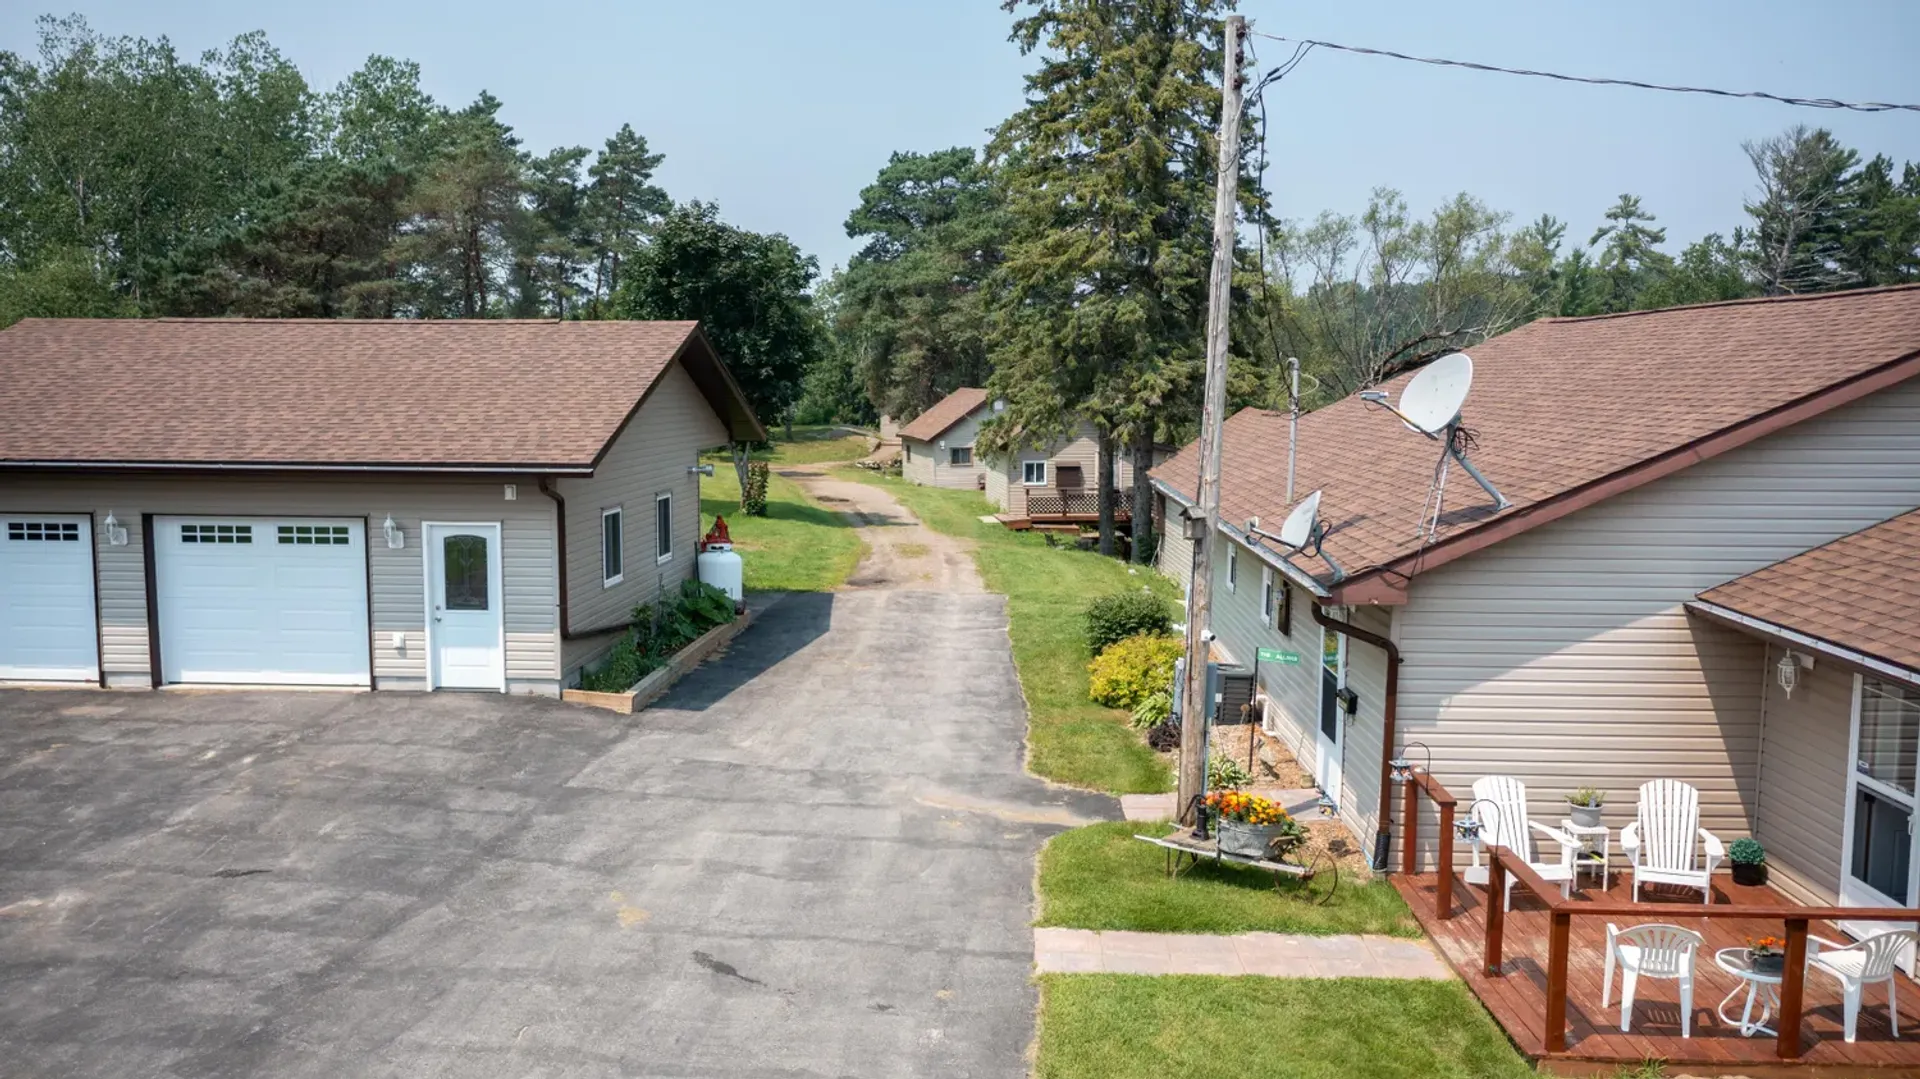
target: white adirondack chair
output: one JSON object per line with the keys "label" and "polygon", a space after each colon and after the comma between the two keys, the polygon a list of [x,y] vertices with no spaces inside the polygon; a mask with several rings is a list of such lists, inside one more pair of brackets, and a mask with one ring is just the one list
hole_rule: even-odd
{"label": "white adirondack chair", "polygon": [[1889,1022],[1894,1037],[1898,1038],[1895,986],[1899,976],[1896,966],[1904,950],[1920,942],[1920,933],[1913,930],[1892,930],[1868,936],[1850,946],[1809,935],[1808,969],[1824,972],[1837,980],[1842,988],[1844,1008],[1844,1035],[1847,1042],[1854,1042],[1863,991],[1867,985],[1885,982],[1887,993]]}
{"label": "white adirondack chair", "polygon": [[[1623,830],[1621,844],[1633,871],[1632,899],[1637,902],[1642,884],[1665,883],[1701,889],[1708,905],[1712,896],[1711,874],[1726,853],[1720,840],[1699,825],[1699,799],[1697,790],[1689,784],[1670,779],[1656,779],[1640,786],[1637,819]],[[1700,855],[1700,848],[1704,848],[1704,866]]]}
{"label": "white adirondack chair", "polygon": [[1643,924],[1623,930],[1611,922],[1607,926],[1607,943],[1602,1008],[1610,1002],[1616,961],[1623,970],[1620,1030],[1629,1031],[1638,978],[1643,976],[1673,979],[1679,983],[1680,1013],[1683,1038],[1690,1038],[1695,954],[1704,941],[1701,934],[1675,925],[1660,923]]}
{"label": "white adirondack chair", "polygon": [[[1504,846],[1519,854],[1535,872],[1548,881],[1560,883],[1563,895],[1568,895],[1575,875],[1575,860],[1582,847],[1580,842],[1561,830],[1529,819],[1526,786],[1520,779],[1509,776],[1487,776],[1475,781],[1472,786],[1474,804],[1470,812],[1482,829],[1473,846],[1473,865],[1463,874],[1467,883],[1485,886],[1489,880],[1489,866],[1482,863],[1483,847]],[[1533,832],[1538,832],[1559,845],[1558,862],[1545,862],[1536,858]],[[1514,881],[1510,874],[1506,881],[1503,909],[1510,910]]]}

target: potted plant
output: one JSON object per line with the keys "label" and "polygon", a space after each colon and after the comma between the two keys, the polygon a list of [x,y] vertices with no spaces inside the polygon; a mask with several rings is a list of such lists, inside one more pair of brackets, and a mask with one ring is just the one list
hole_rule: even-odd
{"label": "potted plant", "polygon": [[1756,886],[1765,884],[1768,878],[1765,849],[1761,843],[1750,837],[1734,840],[1728,847],[1727,856],[1731,866],[1732,879],[1735,884]]}
{"label": "potted plant", "polygon": [[1205,799],[1206,810],[1215,822],[1220,852],[1251,858],[1271,859],[1286,857],[1305,840],[1305,829],[1279,805],[1268,799],[1237,790],[1209,792]]}
{"label": "potted plant", "polygon": [[1567,795],[1570,817],[1574,824],[1581,827],[1600,827],[1605,795],[1602,791],[1589,786],[1580,788]]}
{"label": "potted plant", "polygon": [[1781,938],[1769,936],[1747,938],[1747,954],[1751,968],[1755,973],[1768,974],[1781,974],[1784,969],[1784,942]]}

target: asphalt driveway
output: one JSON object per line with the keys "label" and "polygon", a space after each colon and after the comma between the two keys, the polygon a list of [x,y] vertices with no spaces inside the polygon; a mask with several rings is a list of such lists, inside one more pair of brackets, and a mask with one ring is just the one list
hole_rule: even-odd
{"label": "asphalt driveway", "polygon": [[1114,816],[1111,800],[1049,789],[1021,772],[1024,709],[1010,659],[1002,596],[878,591],[787,598],[656,708],[630,718],[538,700],[450,694],[0,692],[0,1074],[31,1076],[337,1076],[1020,1077],[1032,1031],[1032,859],[1044,837],[1075,819]]}

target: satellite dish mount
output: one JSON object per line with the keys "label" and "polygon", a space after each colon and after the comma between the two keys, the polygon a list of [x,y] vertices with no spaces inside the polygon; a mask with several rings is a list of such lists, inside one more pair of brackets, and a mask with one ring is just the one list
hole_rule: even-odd
{"label": "satellite dish mount", "polygon": [[1384,391],[1368,391],[1361,393],[1362,400],[1388,410],[1414,431],[1444,445],[1422,512],[1419,531],[1428,541],[1435,537],[1442,511],[1449,464],[1456,462],[1493,499],[1496,513],[1511,507],[1511,502],[1467,459],[1466,452],[1474,443],[1473,435],[1464,427],[1460,414],[1473,382],[1473,363],[1468,353],[1456,352],[1439,358],[1413,376],[1402,391],[1398,407],[1388,402]]}
{"label": "satellite dish mount", "polygon": [[1279,533],[1268,532],[1260,528],[1258,517],[1250,518],[1246,523],[1246,533],[1255,539],[1256,547],[1261,539],[1274,541],[1290,553],[1298,553],[1322,559],[1331,569],[1336,583],[1345,578],[1346,574],[1342,567],[1323,550],[1323,542],[1329,531],[1325,524],[1319,520],[1317,513],[1322,493],[1317,489],[1300,501],[1290,512]]}

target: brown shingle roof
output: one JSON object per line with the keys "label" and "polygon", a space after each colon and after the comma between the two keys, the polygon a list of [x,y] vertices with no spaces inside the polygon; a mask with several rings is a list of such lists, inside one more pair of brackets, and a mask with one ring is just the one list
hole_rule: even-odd
{"label": "brown shingle roof", "polygon": [[956,390],[926,410],[899,431],[899,436],[929,443],[982,406],[987,401],[987,390],[964,387]]}
{"label": "brown shingle roof", "polygon": [[[1794,422],[1920,370],[1920,287],[1903,287],[1726,303],[1610,316],[1541,320],[1471,348],[1477,375],[1463,418],[1479,440],[1468,456],[1514,504],[1496,516],[1486,495],[1455,467],[1446,485],[1446,511],[1436,540],[1422,549],[1416,527],[1441,447],[1407,430],[1390,415],[1351,396],[1301,418],[1295,495],[1324,490],[1320,516],[1333,530],[1324,547],[1351,575],[1337,598],[1391,598],[1408,576],[1603,497],[1765,433],[1771,424]],[[1286,513],[1287,421],[1286,413],[1247,409],[1228,419],[1223,443],[1222,522],[1237,527],[1253,515],[1275,531]],[[1196,444],[1153,471],[1155,479],[1191,499],[1198,473]],[[1293,565],[1330,583],[1332,574],[1321,560],[1295,556]],[[1395,402],[1409,374],[1385,385]]]}
{"label": "brown shingle roof", "polygon": [[1784,560],[1699,594],[1700,600],[1920,672],[1920,510],[1916,510]]}
{"label": "brown shingle roof", "polygon": [[760,437],[758,424],[693,322],[446,320],[193,320],[27,319],[0,333],[0,463],[432,468],[469,467],[588,469],[677,355],[720,415],[743,437]]}

